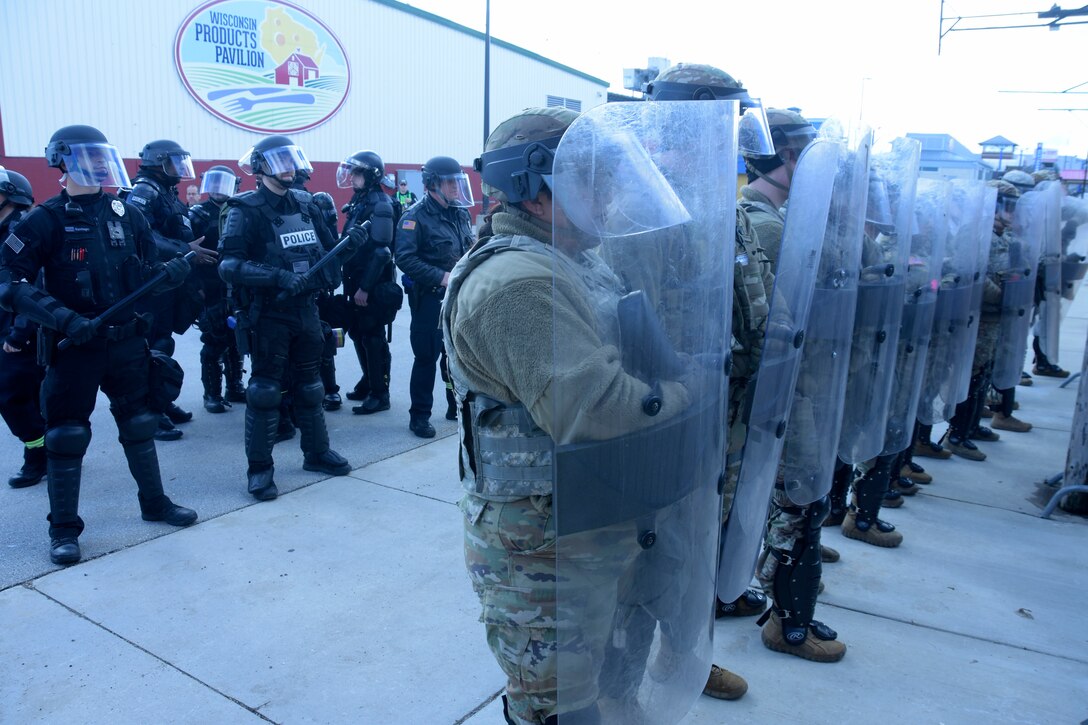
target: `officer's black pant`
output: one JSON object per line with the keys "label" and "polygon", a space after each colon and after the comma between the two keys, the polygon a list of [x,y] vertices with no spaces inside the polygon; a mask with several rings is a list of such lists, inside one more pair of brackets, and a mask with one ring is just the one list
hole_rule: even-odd
{"label": "officer's black pant", "polygon": [[[362,376],[354,391],[364,396],[370,395],[376,398],[388,399],[391,368],[391,353],[385,334],[385,326],[381,324],[372,316],[365,313],[357,313],[352,321],[352,326],[349,330],[362,372]],[[433,388],[433,374],[431,378]]]}
{"label": "officer's black pant", "polygon": [[440,357],[445,355],[439,322],[441,305],[441,298],[438,294],[427,291],[417,293],[414,287],[409,296],[409,300],[412,317],[410,325],[410,340],[414,358],[410,381],[410,394],[411,400],[410,415],[412,419],[429,419],[432,411],[436,366]]}
{"label": "officer's black pant", "polygon": [[37,441],[43,437],[45,432],[45,423],[41,413],[41,386],[45,373],[44,368],[37,364],[35,347],[31,345],[27,349],[13,353],[0,352],[0,414],[13,434],[24,443]]}
{"label": "officer's black pant", "polygon": [[280,416],[279,401],[269,401],[264,391],[280,389],[285,383],[290,386],[295,418],[301,432],[300,444],[305,454],[320,454],[328,449],[328,437],[321,405],[323,393],[319,370],[324,340],[316,307],[313,303],[290,308],[281,308],[262,311],[252,333],[251,349],[252,371],[247,397],[246,450],[251,472],[272,466],[272,449]]}
{"label": "officer's black pant", "polygon": [[227,355],[240,359],[235,333],[227,325],[225,303],[206,307],[201,316],[200,321],[201,332],[200,339],[203,345],[200,352],[201,376],[205,394],[217,397],[221,395],[224,366],[225,363],[229,374],[230,363],[225,359]]}
{"label": "officer's black pant", "polygon": [[[51,534],[55,536],[77,536],[82,529],[82,524],[73,507],[65,506],[64,511],[57,511],[54,502],[78,497],[79,481],[78,467],[84,452],[53,450],[49,431],[59,428],[85,428],[89,439],[89,418],[94,409],[99,388],[110,400],[110,411],[120,428],[122,423],[147,412],[149,353],[144,337],[133,336],[116,342],[96,337],[85,344],[54,352],[52,361],[46,372],[41,391],[45,419],[47,455],[52,466],[57,460],[77,466],[74,476],[49,477]],[[71,486],[75,491],[58,489]]]}

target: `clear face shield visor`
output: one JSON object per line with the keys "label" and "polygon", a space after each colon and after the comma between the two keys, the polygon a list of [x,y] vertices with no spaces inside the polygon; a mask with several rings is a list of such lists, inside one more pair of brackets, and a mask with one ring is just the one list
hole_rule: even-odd
{"label": "clear face shield visor", "polygon": [[597,238],[605,239],[632,236],[685,224],[691,221],[691,216],[675,192],[643,146],[630,134],[602,136],[592,139],[576,139],[577,132],[593,133],[592,125],[578,127],[574,135],[569,130],[564,142],[582,152],[563,154],[563,144],[557,153],[552,178],[545,177],[545,182],[554,189],[554,200],[563,215],[582,232]]}
{"label": "clear face shield visor", "polygon": [[129,187],[131,183],[123,162],[116,148],[110,144],[94,143],[81,143],[71,145],[68,152],[62,158],[68,178],[80,185],[90,187],[98,186],[119,187]]}
{"label": "clear face shield visor", "polygon": [[738,122],[738,152],[745,156],[773,156],[775,152],[770,128],[762,102],[757,98],[753,98],[748,101],[742,101],[740,105],[741,116]]}
{"label": "clear face shield visor", "polygon": [[870,177],[865,221],[867,225],[871,225],[879,232],[886,235],[891,235],[895,233],[895,222],[886,184],[880,179]]}
{"label": "clear face shield visor", "polygon": [[277,176],[281,173],[303,171],[312,173],[313,168],[302,149],[294,144],[255,152],[252,147],[238,162],[239,168],[248,175],[252,175],[254,171],[251,162],[252,157],[256,153],[260,154],[262,161],[260,172],[269,175]]}
{"label": "clear face shield visor", "polygon": [[344,160],[338,167],[336,177],[337,188],[354,188],[353,175],[358,174],[362,175],[367,170],[360,166],[353,161],[349,160]]}
{"label": "clear face shield visor", "polygon": [[1017,202],[1017,199],[1004,196],[998,196],[995,209],[995,220],[1006,227],[1012,226],[1014,219],[1014,214]]}
{"label": "clear face shield visor", "polygon": [[462,172],[457,174],[445,175],[439,175],[437,182],[437,191],[445,200],[450,207],[471,208],[474,204],[474,198],[467,174]]}
{"label": "clear face shield visor", "polygon": [[196,177],[190,154],[186,153],[182,154],[174,153],[167,156],[162,165],[164,172],[167,176],[182,179],[195,179]]}
{"label": "clear face shield visor", "polygon": [[202,194],[217,195],[229,197],[235,194],[240,180],[235,176],[228,172],[220,170],[210,170],[203,175],[199,191]]}

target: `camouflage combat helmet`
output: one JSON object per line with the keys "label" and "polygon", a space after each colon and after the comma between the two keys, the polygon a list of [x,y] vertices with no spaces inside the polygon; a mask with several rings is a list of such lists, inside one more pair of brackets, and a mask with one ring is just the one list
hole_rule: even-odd
{"label": "camouflage combat helmet", "polygon": [[1017,187],[1022,192],[1030,190],[1036,185],[1036,180],[1029,174],[1021,170],[1008,170],[1001,178],[1005,181]]}
{"label": "camouflage combat helmet", "polygon": [[654,80],[646,84],[644,92],[649,99],[653,101],[735,99],[743,103],[751,100],[742,84],[729,74],[713,66],[702,64],[678,63],[660,72]]}
{"label": "camouflage combat helmet", "polygon": [[794,110],[771,108],[766,111],[776,154],[785,148],[793,148],[799,151],[806,147],[817,136],[815,127],[799,113]]}
{"label": "camouflage combat helmet", "polygon": [[1017,199],[1021,196],[1021,192],[1015,185],[1004,179],[997,179],[986,182],[988,186],[998,189],[998,198]]}
{"label": "camouflage combat helmet", "polygon": [[1040,169],[1042,170],[1034,171],[1031,175],[1036,185],[1045,181],[1053,181],[1058,179],[1057,173],[1050,169]]}
{"label": "camouflage combat helmet", "polygon": [[482,155],[474,161],[474,168],[481,174],[483,193],[505,203],[515,203],[534,199],[551,176],[554,153],[563,134],[578,116],[576,112],[562,108],[535,108],[528,108],[499,124],[488,138]]}

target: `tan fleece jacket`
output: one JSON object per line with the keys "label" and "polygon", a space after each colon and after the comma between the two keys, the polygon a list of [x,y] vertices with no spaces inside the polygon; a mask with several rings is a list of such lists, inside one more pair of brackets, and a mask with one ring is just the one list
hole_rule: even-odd
{"label": "tan fleece jacket", "polygon": [[[557,444],[609,439],[661,423],[690,405],[692,396],[680,382],[661,383],[663,410],[655,417],[642,412],[642,399],[651,392],[648,385],[623,371],[619,349],[602,341],[587,285],[577,274],[571,259],[555,264],[547,233],[510,214],[497,214],[492,222],[497,236],[517,230],[518,242],[533,245],[538,252],[506,251],[487,259],[464,280],[456,297],[447,299],[450,328],[450,344],[468,388],[506,402],[522,402],[536,422]],[[460,275],[467,266],[462,260],[451,274]]]}

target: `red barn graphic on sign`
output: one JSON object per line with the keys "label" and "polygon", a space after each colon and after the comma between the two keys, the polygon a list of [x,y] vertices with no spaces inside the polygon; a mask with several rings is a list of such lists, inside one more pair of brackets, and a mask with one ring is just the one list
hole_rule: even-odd
{"label": "red barn graphic on sign", "polygon": [[281,85],[291,85],[293,80],[298,87],[303,87],[306,80],[319,77],[319,69],[315,62],[308,56],[298,53],[293,53],[275,69],[275,83]]}

